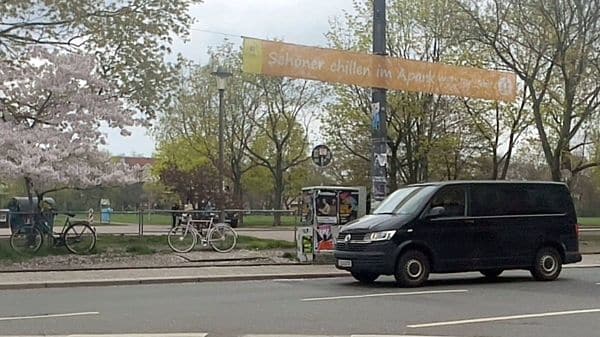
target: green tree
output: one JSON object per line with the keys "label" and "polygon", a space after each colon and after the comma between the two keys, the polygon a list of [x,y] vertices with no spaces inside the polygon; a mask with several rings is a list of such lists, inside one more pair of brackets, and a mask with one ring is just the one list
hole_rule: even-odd
{"label": "green tree", "polygon": [[[308,129],[313,115],[311,110],[316,106],[320,94],[319,87],[308,82],[283,78],[258,78],[255,84],[261,93],[261,107],[248,116],[256,131],[255,136],[250,143],[245,144],[245,148],[254,164],[267,168],[271,174],[274,186],[273,205],[275,209],[282,209],[284,195],[286,187],[286,175],[290,174],[290,170],[308,160]],[[279,225],[281,220],[277,213],[274,219],[274,225]]]}
{"label": "green tree", "polygon": [[190,147],[185,139],[178,138],[168,142],[163,141],[160,145],[156,157],[156,161],[152,169],[153,175],[159,179],[160,183],[176,194],[182,202],[200,205],[202,201],[210,201],[213,205],[219,203],[221,195],[218,174],[208,157],[199,155],[194,149]]}
{"label": "green tree", "polygon": [[32,46],[56,47],[75,52],[83,51],[95,55],[100,64],[100,70],[105,78],[109,79],[119,87],[121,96],[151,116],[169,104],[169,92],[167,88],[176,78],[176,69],[164,62],[164,57],[171,52],[170,46],[175,36],[186,37],[190,26],[193,20],[188,13],[190,5],[202,2],[198,0],[153,0],[116,0],[112,1],[78,0],[32,1],[9,0],[0,2],[0,61],[18,61]]}
{"label": "green tree", "polygon": [[[458,146],[470,146],[470,142],[456,142],[446,138],[455,136],[445,134],[449,126],[445,121],[462,119],[459,99],[427,93],[390,92],[388,94],[388,173],[390,189],[395,189],[401,184],[428,180],[432,176],[448,176],[437,172],[446,172],[447,167],[432,167],[430,158],[439,155],[431,152],[440,143]],[[463,64],[464,55],[459,43],[460,39],[453,27],[460,22],[450,14],[456,12],[455,6],[447,1],[416,1],[394,0],[388,2],[387,52],[391,56],[430,62],[441,62],[453,64]],[[347,169],[340,170],[341,174],[352,177],[361,175],[352,173],[357,168],[361,168],[363,177],[367,176],[371,153],[371,126],[370,89],[353,86],[334,86],[333,91],[335,98],[327,107],[327,114],[324,121],[328,142],[335,150],[337,157],[341,151],[349,155]],[[332,47],[368,53],[371,45],[372,10],[370,1],[354,1],[354,14],[346,14],[343,21],[332,21],[330,30],[327,36]],[[453,152],[463,154],[463,149],[453,148]],[[455,122],[453,132],[460,128]]]}
{"label": "green tree", "polygon": [[457,0],[464,14],[469,15],[462,29],[469,39],[488,46],[495,52],[498,62],[517,74],[528,92],[527,103],[531,108],[541,147],[553,180],[562,180],[567,171],[570,176],[600,164],[598,160],[588,157],[578,159],[572,154],[590,145],[585,139],[585,128],[598,114],[600,88],[599,84],[600,54],[600,3],[596,1],[560,0],[550,2],[539,0],[496,0],[483,3],[470,0]]}
{"label": "green tree", "polygon": [[232,182],[234,199],[237,205],[243,205],[243,177],[254,165],[246,153],[245,146],[251,138],[255,136],[254,126],[249,119],[250,115],[254,114],[260,103],[260,92],[255,85],[255,76],[247,74],[241,72],[241,53],[230,43],[225,43],[210,51],[211,61],[207,66],[188,65],[189,74],[182,77],[179,91],[176,96],[176,104],[162,115],[159,123],[155,129],[155,133],[161,141],[184,140],[178,144],[188,147],[194,155],[207,158],[216,170],[218,166],[218,98],[215,78],[211,74],[218,64],[233,72],[233,76],[228,79],[225,95],[224,133],[225,157],[225,175]]}

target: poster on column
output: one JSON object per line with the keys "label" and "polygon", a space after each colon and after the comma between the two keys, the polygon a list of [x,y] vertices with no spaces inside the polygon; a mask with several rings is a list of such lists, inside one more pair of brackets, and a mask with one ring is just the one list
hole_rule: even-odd
{"label": "poster on column", "polygon": [[352,221],[358,218],[359,192],[357,191],[340,191],[338,199],[339,211],[339,224],[344,225],[351,221]]}
{"label": "poster on column", "polygon": [[302,193],[301,216],[301,223],[308,225],[312,225],[314,216],[314,208],[315,204],[312,191],[305,191]]}
{"label": "poster on column", "polygon": [[335,248],[335,237],[339,230],[338,226],[333,225],[329,224],[319,224],[316,231],[315,236],[315,247],[316,252],[320,252],[333,251]]}
{"label": "poster on column", "polygon": [[319,192],[316,198],[316,204],[317,222],[320,224],[331,224],[338,225],[338,216],[337,193],[333,191],[319,191]]}

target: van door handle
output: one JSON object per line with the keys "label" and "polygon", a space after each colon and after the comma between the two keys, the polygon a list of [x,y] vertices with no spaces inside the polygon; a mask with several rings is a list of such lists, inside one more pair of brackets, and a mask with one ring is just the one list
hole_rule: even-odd
{"label": "van door handle", "polygon": [[470,224],[474,224],[475,222],[475,220],[473,219],[467,219],[466,218],[465,223]]}

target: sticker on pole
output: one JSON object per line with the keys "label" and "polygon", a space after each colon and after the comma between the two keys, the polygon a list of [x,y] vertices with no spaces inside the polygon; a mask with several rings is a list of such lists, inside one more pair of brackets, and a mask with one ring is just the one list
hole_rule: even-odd
{"label": "sticker on pole", "polygon": [[332,160],[332,154],[330,149],[325,145],[318,145],[312,150],[312,154],[311,157],[314,164],[320,167],[324,167],[330,164]]}

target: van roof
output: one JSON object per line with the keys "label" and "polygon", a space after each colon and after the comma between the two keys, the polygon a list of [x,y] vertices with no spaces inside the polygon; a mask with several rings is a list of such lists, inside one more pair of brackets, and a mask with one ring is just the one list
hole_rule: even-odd
{"label": "van roof", "polygon": [[547,181],[534,181],[522,180],[524,181],[516,180],[454,180],[450,181],[428,182],[425,183],[411,184],[407,186],[441,186],[457,184],[535,184],[558,185],[567,185],[563,182]]}

